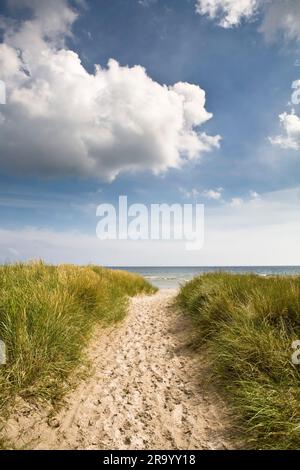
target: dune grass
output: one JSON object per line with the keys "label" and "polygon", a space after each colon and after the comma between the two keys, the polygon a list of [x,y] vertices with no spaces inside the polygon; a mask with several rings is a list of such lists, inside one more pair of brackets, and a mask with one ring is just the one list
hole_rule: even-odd
{"label": "dune grass", "polygon": [[300,449],[300,365],[294,365],[290,359],[293,352],[291,345],[295,339],[300,339],[300,277],[278,277],[264,278],[254,275],[235,275],[224,273],[214,273],[197,277],[182,287],[177,299],[179,306],[191,316],[194,324],[195,344],[200,348],[205,345],[212,367],[212,375],[221,387],[239,420],[241,434],[247,447],[259,449]]}
{"label": "dune grass", "polygon": [[41,262],[0,266],[0,339],[5,342],[7,353],[7,364],[0,366],[0,416],[5,416],[9,405],[16,396],[42,398],[53,401],[59,399],[65,392],[67,375],[81,362],[83,349],[86,345],[96,323],[107,324],[118,321],[125,316],[128,297],[141,293],[152,293],[155,289],[139,275],[92,266],[82,267],[69,265],[49,266]]}

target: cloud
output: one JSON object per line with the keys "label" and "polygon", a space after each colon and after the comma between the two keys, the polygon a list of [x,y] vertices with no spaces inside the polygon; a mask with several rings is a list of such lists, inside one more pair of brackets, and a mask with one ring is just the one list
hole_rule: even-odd
{"label": "cloud", "polygon": [[257,200],[261,197],[260,196],[256,191],[250,190],[249,195],[250,193],[250,199],[253,200]]}
{"label": "cloud", "polygon": [[201,0],[197,0],[196,5],[196,12],[201,15],[207,15],[210,19],[218,21],[219,26],[226,28],[232,28],[240,25],[242,21],[249,22],[257,19],[261,15],[262,19],[259,30],[265,37],[267,41],[274,41],[278,35],[283,35],[286,41],[295,40],[300,40],[300,2],[293,0]]}
{"label": "cloud", "polygon": [[[272,42],[279,38],[288,41],[296,40],[300,42],[300,2],[292,0],[204,0],[197,0],[196,5],[196,11],[201,15],[205,15],[214,20],[218,20],[218,24],[224,28],[228,28],[239,26],[242,21],[251,21],[257,18],[259,12],[262,17],[262,21],[260,25],[259,30],[264,36],[267,42]],[[291,149],[298,150],[300,147],[300,119],[293,109],[291,113],[283,113],[279,115],[280,122],[284,131],[283,135],[279,135],[274,137],[270,137],[269,141],[273,144],[285,149]],[[293,91],[291,100],[292,104],[296,105],[300,103],[300,80],[295,80],[292,85]]]}
{"label": "cloud", "polygon": [[237,210],[228,204],[216,205],[205,210],[205,241],[203,249],[191,252],[185,251],[185,242],[169,241],[167,250],[165,241],[128,241],[124,240],[104,241],[97,239],[96,234],[87,234],[76,231],[59,231],[52,228],[24,227],[18,230],[0,229],[0,254],[1,262],[42,258],[49,262],[56,263],[66,262],[84,264],[91,263],[124,266],[173,266],[268,265],[300,265],[299,237],[300,233],[299,203],[300,199],[300,188],[263,194],[258,199],[244,200],[241,210]]}
{"label": "cloud", "polygon": [[138,4],[142,6],[143,7],[147,8],[151,6],[153,4],[157,2],[157,0],[138,0]]}
{"label": "cloud", "polygon": [[220,200],[222,195],[223,188],[218,188],[217,190],[211,189],[203,191],[203,193],[202,194],[209,199],[216,200]]}
{"label": "cloud", "polygon": [[198,195],[199,197],[199,191],[197,189],[193,188],[190,190],[185,189],[183,188],[179,188],[179,190],[183,195],[184,197],[189,199],[190,198],[197,198]]}
{"label": "cloud", "polygon": [[232,198],[230,203],[230,207],[234,208],[238,208],[242,207],[242,206],[244,203],[243,199],[238,197],[233,197],[235,198]]}
{"label": "cloud", "polygon": [[220,200],[222,195],[223,189],[223,188],[205,190],[200,193],[197,189],[193,188],[190,190],[188,190],[184,188],[179,188],[179,191],[183,194],[185,198],[194,198],[194,199],[201,195],[208,199],[215,200]]}
{"label": "cloud", "polygon": [[[280,124],[283,129],[284,133],[280,135],[273,137],[269,137],[269,141],[273,144],[285,149],[299,150],[300,146],[300,117],[296,114],[295,109],[292,109],[290,113],[285,112],[279,115]],[[292,90],[291,101],[288,106],[296,105],[295,106],[300,104],[300,80],[295,80],[292,84]]]}
{"label": "cloud", "polygon": [[265,11],[265,14],[259,30],[263,33],[267,41],[274,41],[277,35],[281,33],[286,41],[295,40],[300,40],[300,5],[298,1],[292,0],[273,0],[268,6]]}
{"label": "cloud", "polygon": [[94,73],[89,73],[82,64],[78,54],[67,48],[66,40],[72,33],[72,26],[78,15],[71,9],[66,0],[36,1],[23,0],[21,4],[31,10],[31,18],[21,22],[5,21],[4,41],[0,46],[0,77],[7,85],[7,105],[1,109],[0,122],[0,163],[3,171],[14,173],[62,176],[69,175],[98,178],[104,180],[112,180],[122,171],[150,170],[156,173],[172,168],[179,168],[188,160],[198,159],[203,153],[219,146],[220,136],[209,136],[198,128],[213,116],[205,110],[205,92],[199,86],[180,82],[172,86],[161,85],[150,78],[144,68],[138,65],[131,67],[122,66],[114,59],[109,60],[107,67],[96,66]]}
{"label": "cloud", "polygon": [[299,116],[293,111],[289,114],[285,112],[279,115],[280,122],[282,127],[284,131],[284,134],[269,138],[272,144],[277,145],[285,149],[289,149],[298,150],[300,149],[300,120]]}
{"label": "cloud", "polygon": [[240,207],[246,208],[244,207],[253,208],[253,207],[257,208],[261,201],[261,197],[256,191],[250,190],[249,193],[249,197],[244,199],[240,197],[235,197],[230,200],[228,206],[232,208],[242,208]]}
{"label": "cloud", "polygon": [[236,26],[240,24],[242,20],[247,20],[253,17],[256,12],[259,2],[258,0],[197,0],[196,7],[196,12],[202,15],[206,15],[213,19],[217,19],[221,27],[225,28],[229,28]]}

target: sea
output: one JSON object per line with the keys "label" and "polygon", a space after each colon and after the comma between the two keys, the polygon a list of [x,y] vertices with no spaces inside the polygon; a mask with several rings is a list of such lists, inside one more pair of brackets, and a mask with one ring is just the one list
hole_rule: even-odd
{"label": "sea", "polygon": [[145,277],[150,282],[158,288],[177,288],[194,277],[205,273],[214,272],[226,272],[239,274],[244,273],[254,273],[261,276],[286,275],[300,275],[300,266],[244,266],[220,267],[217,266],[213,267],[125,267],[113,268],[138,273]]}

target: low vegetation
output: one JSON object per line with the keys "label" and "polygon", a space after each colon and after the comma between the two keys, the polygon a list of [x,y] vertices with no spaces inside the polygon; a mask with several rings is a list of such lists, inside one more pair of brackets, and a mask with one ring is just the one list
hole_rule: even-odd
{"label": "low vegetation", "polygon": [[195,327],[195,344],[199,347],[205,346],[212,364],[213,377],[221,386],[239,421],[243,438],[249,447],[261,449],[300,449],[300,365],[293,365],[291,358],[293,351],[292,342],[300,337],[300,277],[272,277],[264,278],[254,275],[233,275],[225,273],[215,273],[197,277],[182,287],[177,299],[181,308],[191,316]]}
{"label": "low vegetation", "polygon": [[125,316],[128,297],[141,293],[151,293],[155,289],[140,276],[122,271],[110,270],[93,266],[81,267],[69,265],[50,266],[38,261],[38,263],[7,265],[0,267],[0,339],[6,344],[7,364],[0,366],[0,416],[4,416],[8,406],[17,395],[27,398],[41,397],[52,401],[61,397],[64,392],[68,375],[82,359],[82,352],[91,334],[96,323],[104,325],[118,321]]}

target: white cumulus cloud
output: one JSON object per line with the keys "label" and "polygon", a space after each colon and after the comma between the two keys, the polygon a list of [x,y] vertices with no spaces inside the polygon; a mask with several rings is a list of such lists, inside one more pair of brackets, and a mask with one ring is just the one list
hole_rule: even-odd
{"label": "white cumulus cloud", "polygon": [[279,117],[284,133],[275,137],[271,137],[270,140],[272,144],[277,145],[281,147],[286,149],[290,149],[299,150],[300,148],[300,120],[299,116],[293,111],[290,114],[286,112],[279,115]]}
{"label": "white cumulus cloud", "polygon": [[[253,20],[259,11],[262,15],[262,20],[259,29],[260,32],[264,34],[266,40],[270,42],[282,37],[287,41],[295,40],[300,41],[300,1],[292,0],[197,0],[196,5],[196,12],[202,15],[207,15],[212,19],[217,19],[220,26],[226,28],[238,26],[242,20],[248,21]],[[280,122],[283,129],[283,134],[268,138],[271,143],[286,149],[300,150],[300,118],[293,109],[290,113],[285,112],[279,115]],[[295,80],[292,85],[293,91],[291,101],[294,106],[300,104],[300,80]]]}
{"label": "white cumulus cloud", "polygon": [[219,25],[224,28],[232,28],[240,25],[242,21],[253,21],[259,16],[258,14],[262,15],[259,31],[263,33],[267,41],[273,41],[280,33],[287,40],[300,40],[300,2],[297,0],[197,0],[196,5],[196,12],[201,15],[205,15],[213,20],[217,20]]}
{"label": "white cumulus cloud", "polygon": [[239,25],[242,20],[251,18],[255,14],[259,1],[260,0],[197,0],[196,7],[196,11],[201,15],[208,15],[212,19],[218,19],[219,25],[225,28],[230,28]]}
{"label": "white cumulus cloud", "polygon": [[220,136],[209,136],[198,128],[213,116],[205,110],[205,92],[198,86],[181,82],[171,86],[162,85],[151,79],[143,67],[137,65],[133,67],[122,66],[115,60],[111,59],[106,67],[95,66],[95,73],[89,73],[84,67],[77,53],[67,48],[65,39],[72,34],[72,26],[78,15],[72,10],[66,0],[22,0],[21,4],[31,10],[31,18],[21,22],[4,20],[4,41],[0,46],[0,78],[5,82],[7,90],[7,105],[1,108],[0,123],[0,163],[3,170],[10,172],[49,175],[70,175],[91,176],[106,180],[113,180],[121,171],[151,170],[156,173],[171,168],[179,168],[186,160],[197,159],[202,153],[219,146]]}
{"label": "white cumulus cloud", "polygon": [[223,188],[219,188],[215,190],[213,189],[211,189],[203,191],[203,195],[209,199],[216,200],[220,200],[222,196],[222,194]]}

